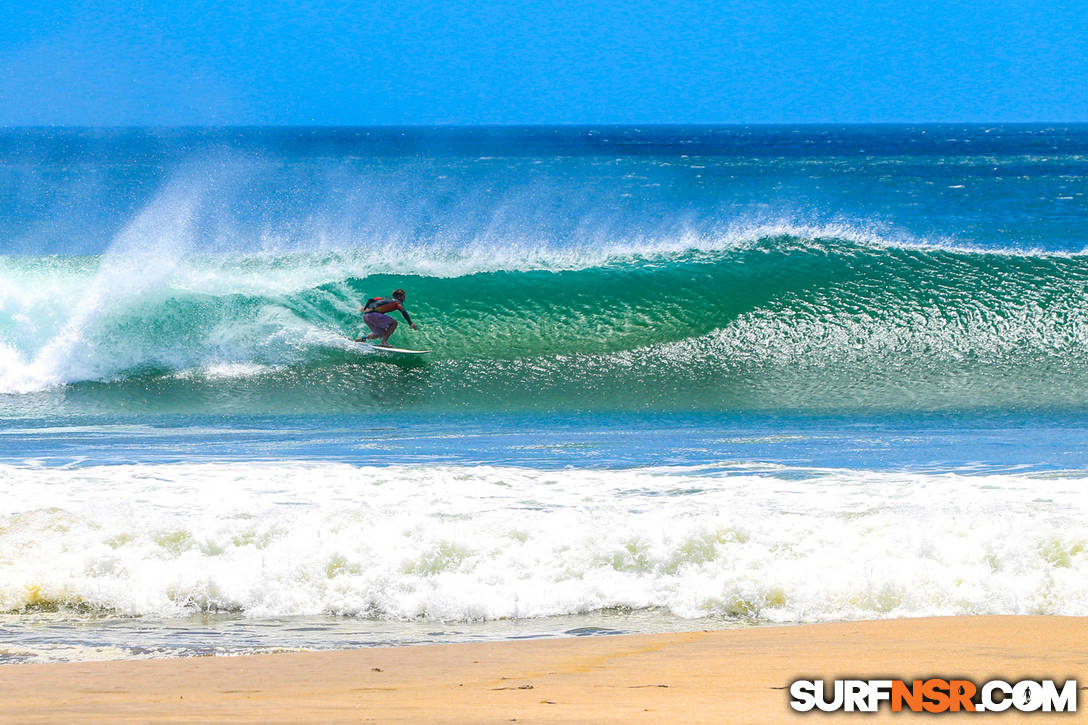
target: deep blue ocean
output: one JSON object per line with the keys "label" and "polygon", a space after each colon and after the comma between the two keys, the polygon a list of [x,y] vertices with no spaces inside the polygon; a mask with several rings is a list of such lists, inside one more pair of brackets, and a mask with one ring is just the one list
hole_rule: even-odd
{"label": "deep blue ocean", "polygon": [[[1088,614],[1088,126],[980,126],[105,129],[0,129],[0,662],[167,656],[977,613]],[[403,287],[417,332],[402,323],[391,343],[432,352],[417,360],[357,348],[363,301]]]}

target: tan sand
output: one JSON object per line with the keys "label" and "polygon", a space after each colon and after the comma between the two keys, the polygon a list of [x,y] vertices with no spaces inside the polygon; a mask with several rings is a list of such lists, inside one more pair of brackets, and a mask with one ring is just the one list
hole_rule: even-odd
{"label": "tan sand", "polygon": [[[233,657],[0,666],[0,722],[458,722],[491,723],[521,722],[774,723],[796,719],[809,722],[983,722],[1085,722],[1088,715],[1088,618],[1010,616],[917,619],[667,634],[536,640]],[[966,714],[930,715],[882,711],[878,714],[795,714],[788,706],[787,684],[797,678],[873,677],[922,678],[935,675],[958,676],[978,681],[1080,677],[1082,706],[1076,715]]]}

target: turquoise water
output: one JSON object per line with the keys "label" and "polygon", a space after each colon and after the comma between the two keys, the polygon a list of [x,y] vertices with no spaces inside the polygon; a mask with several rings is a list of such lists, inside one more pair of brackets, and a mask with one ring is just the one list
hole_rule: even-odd
{"label": "turquoise water", "polygon": [[[887,410],[1079,408],[1086,404],[1088,316],[1083,306],[1088,260],[1067,253],[986,251],[780,234],[737,238],[719,248],[645,252],[563,251],[526,269],[470,271],[483,263],[458,254],[428,263],[439,270],[392,272],[382,253],[184,256],[161,272],[142,249],[129,256],[9,258],[0,268],[11,284],[3,377],[5,407],[18,414],[111,414],[136,407],[146,413],[347,413],[383,410],[467,411],[570,410]],[[398,344],[434,350],[427,360],[378,358],[348,344],[361,328],[359,303],[396,287],[409,288],[421,330],[398,332]]]}
{"label": "turquoise water", "polygon": [[[0,130],[0,661],[156,656],[965,613],[1088,613],[1088,357],[1088,256],[1088,127],[737,127],[733,128]],[[418,332],[401,325],[394,343],[434,351],[424,360],[397,360],[353,348],[362,300],[402,286]]]}

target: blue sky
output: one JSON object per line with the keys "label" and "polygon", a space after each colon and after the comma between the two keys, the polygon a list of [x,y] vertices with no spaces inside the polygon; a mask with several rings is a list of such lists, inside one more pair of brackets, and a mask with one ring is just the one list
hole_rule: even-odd
{"label": "blue sky", "polygon": [[292,125],[614,123],[805,123],[1007,121],[1088,121],[1088,34],[1084,2],[939,1],[923,3],[849,0],[714,2],[624,1],[386,2],[316,0],[279,2],[30,2],[6,0],[0,28],[0,125]]}

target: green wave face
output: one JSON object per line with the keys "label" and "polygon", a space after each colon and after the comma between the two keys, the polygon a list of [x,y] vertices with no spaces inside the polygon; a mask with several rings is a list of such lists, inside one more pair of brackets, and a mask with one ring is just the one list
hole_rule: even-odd
{"label": "green wave face", "polygon": [[[590,263],[474,272],[464,259],[446,265],[450,274],[427,274],[362,257],[222,257],[185,260],[159,281],[131,286],[113,284],[104,259],[3,259],[4,314],[0,316],[0,389],[13,411],[61,396],[69,408],[321,412],[384,408],[445,410],[548,409],[860,409],[905,410],[980,407],[1082,406],[1088,403],[1085,301],[1088,257],[986,253],[944,248],[883,246],[835,239],[780,236],[727,248],[593,258]],[[353,350],[346,341],[361,329],[360,302],[403,286],[418,333],[403,324],[393,339],[400,346],[434,350],[425,362],[393,361]]]}

